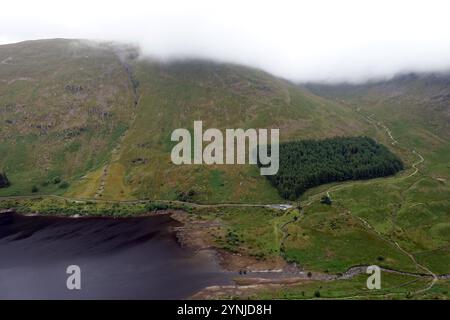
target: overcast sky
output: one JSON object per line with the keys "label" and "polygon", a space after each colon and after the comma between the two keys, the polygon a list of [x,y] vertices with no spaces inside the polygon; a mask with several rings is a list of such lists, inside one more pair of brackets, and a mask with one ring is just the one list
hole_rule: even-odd
{"label": "overcast sky", "polygon": [[298,81],[357,81],[377,77],[389,77],[399,72],[412,71],[441,71],[450,69],[450,0],[423,0],[378,0],[368,1],[360,0],[262,1],[235,0],[175,1],[171,0],[155,1],[112,1],[77,0],[71,1],[52,1],[48,0],[32,1],[13,0],[2,2],[0,10],[0,43],[8,43],[31,39],[52,38],[56,37],[113,40],[138,43],[146,54],[162,58],[197,57],[240,63],[262,68],[279,76]]}

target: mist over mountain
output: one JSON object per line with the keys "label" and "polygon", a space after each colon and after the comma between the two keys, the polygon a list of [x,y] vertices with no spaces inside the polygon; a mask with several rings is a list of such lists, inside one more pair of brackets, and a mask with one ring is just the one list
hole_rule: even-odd
{"label": "mist over mountain", "polygon": [[[254,166],[227,167],[220,170],[210,167],[175,166],[170,161],[170,134],[176,128],[191,128],[194,120],[202,119],[205,127],[225,128],[240,127],[282,127],[281,139],[295,136],[316,137],[348,134],[364,129],[364,124],[346,108],[320,98],[294,84],[257,69],[233,64],[222,64],[204,60],[181,60],[170,62],[139,58],[139,50],[132,46],[77,40],[54,39],[50,40],[29,41],[0,46],[0,143],[2,156],[0,165],[7,173],[12,183],[3,193],[55,192],[87,197],[122,198],[138,197],[173,198],[175,192],[189,190],[198,184],[196,195],[199,199],[212,200],[226,197],[237,201],[260,191],[261,196],[277,199],[276,191],[266,189],[267,183],[263,177],[253,174]],[[217,186],[209,180],[215,175],[221,182]]]}
{"label": "mist over mountain", "polygon": [[[87,40],[49,39],[0,45],[0,207],[25,213],[126,216],[176,208],[186,210],[187,232],[203,247],[220,249],[221,261],[239,259],[238,270],[261,266],[262,270],[278,270],[288,263],[300,266],[308,281],[297,288],[289,284],[289,290],[297,290],[298,297],[311,296],[335,297],[335,289],[323,290],[325,285],[341,285],[360,297],[367,278],[321,281],[322,277],[353,273],[354,266],[376,265],[406,273],[399,298],[410,297],[410,285],[439,291],[421,291],[421,297],[448,297],[448,283],[430,283],[432,278],[448,274],[450,262],[449,238],[450,150],[450,75],[443,73],[406,73],[390,79],[356,84],[296,83],[253,66],[202,59],[151,59],[136,46],[113,42],[95,42]],[[257,165],[174,165],[170,156],[174,143],[170,138],[174,128],[192,129],[195,120],[202,120],[205,128],[277,128],[281,134],[280,172],[269,179],[261,175]],[[287,297],[271,287],[270,297]],[[382,281],[388,281],[389,273],[385,273]],[[397,290],[400,282],[390,285]],[[306,290],[305,285],[316,286]]]}
{"label": "mist over mountain", "polygon": [[277,201],[278,196],[263,177],[255,174],[257,169],[252,166],[213,167],[177,166],[170,163],[170,134],[176,128],[191,128],[195,120],[202,120],[205,127],[224,128],[279,128],[281,141],[297,139],[343,136],[373,135],[371,127],[355,110],[368,107],[368,112],[388,112],[404,123],[410,122],[413,129],[418,127],[435,136],[447,139],[449,135],[448,76],[429,74],[409,74],[390,80],[358,85],[330,85],[310,84],[303,86],[274,76],[262,70],[236,64],[218,63],[210,60],[190,59],[162,61],[141,56],[138,46],[77,40],[54,39],[50,40],[29,41],[0,46],[0,144],[2,155],[0,165],[7,173],[12,186],[1,190],[5,194],[21,194],[33,191],[66,193],[74,196],[116,198],[175,198],[177,192],[195,189],[195,199],[202,201],[243,201],[258,194],[262,199]]}
{"label": "mist over mountain", "polygon": [[[199,0],[129,1],[109,0],[64,2],[15,0],[2,3],[0,20],[0,252],[6,253],[0,272],[7,271],[6,278],[0,275],[0,297],[124,298],[181,296],[187,300],[336,299],[404,299],[449,300],[450,294],[450,2],[446,0],[340,0]],[[82,279],[82,296],[70,290]],[[244,303],[241,307],[247,315],[252,310]],[[189,296],[176,293],[189,287]],[[166,250],[169,238],[174,250]],[[189,304],[183,302],[186,317]]]}
{"label": "mist over mountain", "polygon": [[64,6],[55,6],[53,1],[28,2],[19,0],[4,3],[0,15],[0,44],[33,39],[62,38],[95,39],[138,44],[145,55],[165,60],[180,58],[197,58],[248,65],[263,69],[278,76],[300,82],[314,81],[327,82],[363,82],[369,79],[389,79],[398,73],[413,72],[436,72],[450,69],[450,23],[447,15],[450,10],[448,1],[435,0],[427,1],[393,1],[382,0],[368,5],[357,0],[333,1],[279,1],[275,2],[245,1],[210,1],[202,0],[186,1],[172,0],[161,2],[146,2],[131,0],[125,5],[121,2],[79,0],[67,10]]}

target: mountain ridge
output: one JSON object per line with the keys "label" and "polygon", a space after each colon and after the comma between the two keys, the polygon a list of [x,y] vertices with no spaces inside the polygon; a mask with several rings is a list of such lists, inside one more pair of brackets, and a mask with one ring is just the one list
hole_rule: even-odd
{"label": "mountain ridge", "polygon": [[[302,137],[315,138],[362,133],[368,126],[346,107],[317,96],[306,89],[261,70],[233,64],[199,60],[180,60],[164,63],[148,59],[140,59],[138,50],[134,46],[63,39],[24,42],[0,47],[0,61],[4,62],[0,75],[0,100],[2,104],[1,121],[6,124],[0,132],[4,136],[14,137],[19,142],[2,144],[6,156],[1,163],[11,178],[13,184],[8,193],[24,194],[35,185],[40,192],[67,192],[71,195],[98,196],[113,198],[176,198],[176,193],[200,185],[207,185],[206,190],[194,190],[198,201],[222,201],[226,198],[239,202],[243,195],[246,200],[263,191],[268,200],[278,200],[277,196],[264,180],[256,176],[253,167],[232,168],[224,167],[216,168],[176,167],[169,164],[170,134],[176,128],[190,128],[194,120],[204,120],[205,126],[218,128],[279,127],[282,140]],[[33,155],[28,139],[36,146],[42,144],[40,159],[30,160],[22,165],[19,174],[20,152]],[[50,183],[56,177],[71,183],[67,190]],[[22,186],[16,182],[27,172],[24,168],[31,168]],[[183,185],[178,177],[194,177]],[[57,167],[54,163],[58,157],[66,165]],[[167,181],[163,186],[154,181]],[[244,189],[251,190],[247,196]]]}
{"label": "mountain ridge", "polygon": [[[389,123],[395,115],[397,125],[410,124],[410,133],[438,148],[444,145],[450,131],[446,123],[446,98],[450,92],[449,79],[445,75],[415,74],[402,75],[390,80],[355,85],[347,84],[297,84],[256,68],[199,59],[185,59],[163,62],[142,57],[139,48],[133,45],[83,40],[51,39],[28,41],[0,46],[0,139],[0,152],[7,155],[0,160],[0,167],[7,171],[12,186],[1,191],[0,195],[17,195],[35,193],[52,193],[83,197],[98,197],[108,199],[176,199],[181,192],[194,194],[192,201],[207,202],[282,201],[276,193],[252,166],[179,167],[171,164],[169,156],[171,148],[170,133],[177,128],[191,128],[194,120],[203,120],[205,127],[224,128],[279,128],[281,141],[364,135],[371,136],[389,146],[389,142],[370,125],[361,113],[374,115]],[[405,151],[395,151],[411,164],[415,159]],[[440,172],[445,172],[444,165],[440,164]],[[389,113],[389,120],[382,117]]]}

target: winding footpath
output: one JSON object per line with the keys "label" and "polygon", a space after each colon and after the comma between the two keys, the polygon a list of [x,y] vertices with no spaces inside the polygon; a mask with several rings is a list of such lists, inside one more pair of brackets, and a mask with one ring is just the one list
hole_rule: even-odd
{"label": "winding footpath", "polygon": [[[410,151],[420,159],[412,164],[413,172],[406,176],[388,178],[383,180],[371,181],[353,182],[331,187],[327,190],[316,194],[310,197],[308,202],[305,205],[305,207],[309,206],[325,194],[331,198],[330,192],[336,191],[356,185],[375,183],[382,181],[386,182],[386,180],[402,180],[410,178],[414,176],[419,172],[419,168],[417,166],[425,161],[424,157],[419,153],[414,150]],[[361,220],[364,226],[377,234],[382,239],[389,242],[397,247],[401,252],[409,257],[418,270],[422,270],[426,272],[426,275],[420,275],[430,277],[433,279],[426,288],[417,291],[414,293],[422,293],[431,289],[438,280],[439,277],[448,278],[448,275],[444,275],[438,276],[425,266],[419,263],[411,253],[407,251],[397,242],[386,237],[379,232],[364,219],[358,216],[355,216],[360,220]],[[356,110],[364,119],[376,127],[381,127],[386,133],[390,139],[392,145],[399,146],[399,142],[393,137],[392,132],[388,127],[379,121],[373,120],[373,115],[367,116],[363,115],[359,110]],[[406,272],[396,271],[394,269],[394,272],[406,275],[413,275]],[[352,213],[349,209],[348,212]]]}
{"label": "winding footpath", "polygon": [[[429,274],[433,278],[429,285],[425,288],[417,291],[414,293],[421,293],[430,290],[438,280],[438,276],[425,266],[417,262],[414,255],[404,249],[400,245],[397,241],[392,241],[398,249],[409,257],[415,266],[419,269],[423,270]],[[424,157],[419,153],[412,149],[412,153],[419,157],[418,161],[412,164],[412,168],[414,168],[414,171],[402,179],[406,179],[412,177],[418,173],[419,169],[417,166],[425,161]],[[386,132],[391,140],[392,145],[399,145],[398,141],[394,138],[391,131],[387,126],[380,122],[376,122],[373,118],[373,115],[366,118],[381,126]],[[372,227],[370,228],[379,234],[381,234],[373,228],[366,220],[365,222],[366,225]]]}
{"label": "winding footpath", "polygon": [[89,202],[100,203],[123,204],[134,204],[157,203],[164,203],[170,205],[184,205],[188,207],[197,208],[209,208],[232,207],[255,207],[268,208],[280,210],[285,210],[280,207],[288,204],[262,204],[254,203],[256,204],[246,203],[215,203],[210,204],[206,203],[197,203],[184,201],[174,200],[143,199],[137,200],[113,200],[94,198],[76,198],[57,195],[47,194],[49,195],[34,195],[12,196],[6,196],[0,197],[0,201],[6,201],[42,199],[51,199],[62,200],[76,203]]}

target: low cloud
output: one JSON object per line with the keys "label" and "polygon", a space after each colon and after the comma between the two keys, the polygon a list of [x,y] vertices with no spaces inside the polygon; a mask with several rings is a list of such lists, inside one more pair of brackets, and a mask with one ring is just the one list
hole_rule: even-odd
{"label": "low cloud", "polygon": [[311,1],[173,1],[93,1],[79,0],[70,2],[40,1],[23,1],[17,0],[4,3],[0,12],[0,42],[5,43],[44,38],[78,38],[119,41],[139,44],[146,55],[164,59],[192,57],[239,63],[261,68],[276,75],[296,81],[325,81],[330,82],[345,81],[356,82],[376,78],[388,78],[400,72],[420,71],[446,71],[450,69],[450,2],[443,0],[411,1],[330,1],[317,0]]}

